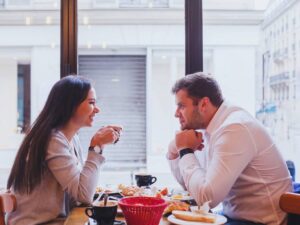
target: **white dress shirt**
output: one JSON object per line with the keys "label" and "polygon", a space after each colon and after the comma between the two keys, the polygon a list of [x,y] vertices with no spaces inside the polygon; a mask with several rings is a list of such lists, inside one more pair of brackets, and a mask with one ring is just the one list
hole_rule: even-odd
{"label": "white dress shirt", "polygon": [[179,183],[189,191],[198,204],[202,204],[207,201],[211,201],[210,207],[215,207],[222,201],[224,214],[234,219],[246,220],[271,225],[279,225],[286,224],[286,214],[279,207],[279,199],[281,194],[292,189],[291,179],[286,165],[276,146],[264,127],[254,118],[248,113],[242,109],[231,105],[225,101],[219,108],[204,133],[205,143],[205,148],[202,152],[194,154],[186,154],[180,159],[169,160],[172,172]]}

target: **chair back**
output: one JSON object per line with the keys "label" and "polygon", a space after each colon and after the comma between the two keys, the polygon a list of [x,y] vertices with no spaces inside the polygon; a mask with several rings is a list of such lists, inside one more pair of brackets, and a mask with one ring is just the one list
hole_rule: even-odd
{"label": "chair back", "polygon": [[281,195],[279,203],[280,207],[284,212],[288,213],[288,225],[291,225],[300,224],[300,194],[288,192]]}
{"label": "chair back", "polygon": [[295,174],[296,170],[294,162],[290,160],[287,160],[286,163],[287,166],[290,174],[292,178],[293,183],[295,180]]}
{"label": "chair back", "polygon": [[5,225],[5,214],[8,213],[13,212],[16,208],[16,198],[12,193],[8,192],[2,192],[4,193],[0,193],[0,225]]}

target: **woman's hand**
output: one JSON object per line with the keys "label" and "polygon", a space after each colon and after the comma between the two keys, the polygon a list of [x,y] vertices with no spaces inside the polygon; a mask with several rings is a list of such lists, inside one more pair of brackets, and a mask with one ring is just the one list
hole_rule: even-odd
{"label": "woman's hand", "polygon": [[119,140],[121,132],[123,128],[121,126],[113,125],[108,125],[110,126],[106,126],[99,129],[92,138],[91,141],[90,146],[94,146],[98,145],[98,146],[102,147],[107,144],[110,144],[115,143]]}

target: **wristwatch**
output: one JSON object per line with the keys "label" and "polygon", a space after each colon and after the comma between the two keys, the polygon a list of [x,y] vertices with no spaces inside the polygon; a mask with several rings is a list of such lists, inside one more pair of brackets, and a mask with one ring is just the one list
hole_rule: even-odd
{"label": "wristwatch", "polygon": [[186,149],[183,149],[179,151],[180,159],[185,155],[187,154],[191,154],[192,153],[193,155],[194,152],[195,151],[189,148],[184,148]]}
{"label": "wristwatch", "polygon": [[88,150],[91,151],[93,151],[99,154],[102,154],[103,150],[100,146],[96,145],[94,146],[90,146]]}

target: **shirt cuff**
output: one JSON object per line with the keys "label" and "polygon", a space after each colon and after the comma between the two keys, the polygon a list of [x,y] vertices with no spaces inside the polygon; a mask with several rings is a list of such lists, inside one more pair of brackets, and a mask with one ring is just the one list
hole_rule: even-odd
{"label": "shirt cuff", "polygon": [[103,164],[105,161],[105,157],[101,154],[97,153],[93,151],[88,151],[87,161],[91,161],[99,165]]}
{"label": "shirt cuff", "polygon": [[189,148],[184,148],[186,149],[183,149],[179,151],[179,154],[180,160],[184,155],[189,154],[193,154],[194,152],[194,150]]}

